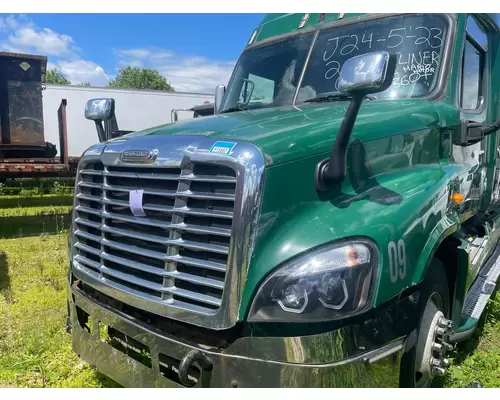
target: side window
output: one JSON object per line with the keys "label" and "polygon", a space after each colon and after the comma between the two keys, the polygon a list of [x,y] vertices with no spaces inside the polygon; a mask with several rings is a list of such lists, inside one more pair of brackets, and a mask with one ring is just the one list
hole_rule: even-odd
{"label": "side window", "polygon": [[275,87],[275,81],[262,77],[253,74],[249,74],[248,79],[243,86],[240,96],[240,102],[245,102],[248,100],[249,104],[255,102],[269,104],[273,102]]}
{"label": "side window", "polygon": [[460,107],[465,110],[478,110],[481,106],[482,101],[485,95],[485,74],[487,43],[487,36],[479,26],[473,17],[469,17],[467,23],[467,32],[463,55],[462,66],[461,88],[460,95]]}

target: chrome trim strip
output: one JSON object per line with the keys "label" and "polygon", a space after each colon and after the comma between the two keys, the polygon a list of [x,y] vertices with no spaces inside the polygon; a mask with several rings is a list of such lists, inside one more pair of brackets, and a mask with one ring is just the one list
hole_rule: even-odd
{"label": "chrome trim strip", "polygon": [[[75,259],[74,248],[71,252],[73,263],[72,269],[74,276],[100,291],[127,304],[180,321],[207,328],[218,330],[230,328],[237,323],[243,289],[254,244],[255,225],[259,216],[265,160],[261,150],[251,143],[237,141],[229,155],[213,153],[209,151],[218,140],[204,136],[133,136],[128,138],[119,138],[105,145],[99,144],[88,149],[81,158],[76,179],[76,187],[83,181],[81,171],[90,163],[101,162],[107,167],[128,167],[132,165],[119,158],[121,153],[128,150],[145,149],[157,152],[157,159],[151,164],[134,164],[134,168],[178,168],[182,169],[175,205],[171,210],[166,207],[162,210],[173,214],[171,227],[177,230],[220,235],[231,237],[229,248],[222,246],[207,245],[207,250],[228,255],[225,281],[219,310],[207,309],[170,298],[164,300],[128,288],[106,278],[97,271],[92,270],[96,263],[81,257]],[[186,168],[193,163],[204,163],[232,167],[236,173],[236,195],[218,196],[230,201],[234,196],[233,221],[231,229],[215,228],[184,223],[184,215],[206,215],[210,212],[188,208],[177,200],[193,196],[205,198],[205,194],[190,190],[191,182],[199,180],[218,182],[215,177],[197,176]],[[72,229],[74,247],[86,246],[77,242],[79,224],[99,229],[103,234],[90,240],[100,239],[101,248],[85,247],[92,254],[108,256],[103,248],[113,242],[103,236],[108,228],[104,222],[106,216],[157,227],[157,222],[146,218],[124,216],[106,211],[105,203],[112,200],[106,198],[98,200],[86,195],[80,195],[75,191],[75,205]],[[168,236],[163,239],[170,244],[201,249],[202,243],[192,243]],[[76,202],[78,198],[91,201],[97,201],[103,205],[101,212],[81,206]],[[89,211],[104,218],[101,223],[79,218],[79,213]],[[103,172],[103,184],[89,184],[95,188],[107,190],[107,178],[113,176],[114,172]],[[212,304],[218,303],[220,299],[201,296],[198,300]],[[203,262],[203,268],[221,269],[222,264]],[[164,260],[182,261],[179,255],[165,255]],[[218,217],[231,218],[229,213],[213,211]],[[218,283],[207,280],[205,285],[217,287]],[[175,290],[175,295],[196,295]],[[191,277],[178,275],[175,279],[188,279]],[[184,262],[189,263],[189,259],[184,257]],[[152,284],[148,281],[138,283]]]}

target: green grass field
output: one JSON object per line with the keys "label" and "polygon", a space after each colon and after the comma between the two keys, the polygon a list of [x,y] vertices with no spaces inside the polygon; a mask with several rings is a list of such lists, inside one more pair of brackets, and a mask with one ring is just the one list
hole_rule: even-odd
{"label": "green grass field", "polygon": [[47,207],[62,206],[68,206],[72,205],[73,201],[72,195],[48,194],[46,195],[36,195],[25,197],[27,196],[13,195],[0,195],[0,209],[16,208],[21,207],[38,207],[43,206]]}
{"label": "green grass field", "polygon": [[44,195],[21,196],[19,195],[0,195],[0,238],[10,238],[26,236],[35,236],[39,234],[52,233],[56,233],[69,227],[70,217],[69,215],[72,208],[72,203],[73,199],[71,194],[48,194]]}
{"label": "green grass field", "polygon": [[[114,382],[96,372],[72,353],[70,343],[70,337],[65,330],[66,306],[65,282],[67,263],[67,235],[40,236],[42,237],[0,240],[0,248],[3,252],[0,262],[0,387],[108,387],[117,386]],[[479,383],[485,387],[500,387],[500,296],[497,294],[488,307],[486,315],[473,339],[459,346],[452,356],[452,367],[447,375],[435,383],[445,387],[464,387],[472,383]]]}
{"label": "green grass field", "polygon": [[75,182],[75,178],[24,178],[22,179],[9,179],[4,183],[0,183],[0,196],[9,195],[19,195],[25,197],[39,196],[45,194],[72,195]]}
{"label": "green grass field", "polygon": [[497,290],[489,304],[478,328],[475,332],[473,337],[467,341],[460,344],[457,350],[451,358],[452,364],[449,374],[445,375],[439,382],[443,387],[453,387],[458,388],[465,387],[471,384],[479,384],[484,387],[493,388],[500,388],[500,297],[497,284]]}
{"label": "green grass field", "polygon": [[66,290],[65,282],[67,262],[66,234],[6,240],[0,240],[0,250],[4,251],[0,258],[0,387],[107,387],[114,386],[113,382],[96,372],[72,353],[69,334],[65,330],[66,306],[65,294]]}
{"label": "green grass field", "polygon": [[21,207],[0,209],[0,218],[27,216],[57,215],[68,214],[72,209],[72,205],[62,205],[60,206],[43,206],[25,207]]}
{"label": "green grass field", "polygon": [[57,233],[69,228],[71,217],[69,213],[61,214],[48,214],[17,216],[0,218],[0,238],[12,238],[32,236],[36,236],[42,234],[52,234]]}

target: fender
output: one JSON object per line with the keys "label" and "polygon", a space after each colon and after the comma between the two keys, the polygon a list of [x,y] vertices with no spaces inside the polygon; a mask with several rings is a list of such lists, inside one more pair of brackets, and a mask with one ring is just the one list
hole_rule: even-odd
{"label": "fender", "polygon": [[460,229],[460,219],[458,214],[456,211],[452,210],[441,219],[437,223],[430,233],[427,241],[424,246],[420,256],[413,269],[412,280],[412,284],[415,285],[420,283],[426,275],[432,259],[436,251],[443,242],[447,238],[455,232]]}
{"label": "fender", "polygon": [[[379,305],[396,296],[419,281],[423,271],[421,265],[445,238],[457,229],[459,221],[454,212],[447,213],[449,202],[449,177],[438,164],[419,165],[378,175],[378,185],[369,187],[365,192],[334,198],[319,198],[313,183],[308,177],[322,155],[295,161],[293,168],[290,164],[271,167],[266,171],[263,205],[257,231],[255,250],[251,260],[240,308],[240,320],[244,319],[256,291],[264,279],[274,270],[293,258],[318,246],[329,242],[362,236],[370,238],[376,242],[380,253],[380,266],[374,303]],[[401,278],[391,280],[390,267],[398,263],[389,258],[388,247],[396,245],[402,240],[406,243],[404,273]],[[404,200],[396,202],[387,202],[386,193],[395,194]],[[344,193],[353,193],[347,185],[343,189]]]}

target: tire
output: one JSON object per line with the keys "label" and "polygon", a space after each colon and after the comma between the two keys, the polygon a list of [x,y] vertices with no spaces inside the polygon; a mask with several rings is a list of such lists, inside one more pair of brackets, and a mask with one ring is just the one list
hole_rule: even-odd
{"label": "tire", "polygon": [[430,361],[433,353],[432,346],[435,336],[435,332],[437,325],[443,318],[448,319],[450,315],[449,287],[446,272],[442,263],[437,259],[433,259],[426,275],[420,286],[417,310],[418,325],[417,326],[417,336],[416,343],[409,352],[404,355],[401,362],[400,387],[430,387],[433,379]]}

